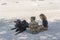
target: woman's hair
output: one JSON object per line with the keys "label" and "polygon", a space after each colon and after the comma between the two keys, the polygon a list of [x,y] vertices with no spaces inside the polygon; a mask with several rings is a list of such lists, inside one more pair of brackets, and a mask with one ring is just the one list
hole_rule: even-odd
{"label": "woman's hair", "polygon": [[42,20],[47,20],[47,17],[43,14],[38,15],[42,17]]}

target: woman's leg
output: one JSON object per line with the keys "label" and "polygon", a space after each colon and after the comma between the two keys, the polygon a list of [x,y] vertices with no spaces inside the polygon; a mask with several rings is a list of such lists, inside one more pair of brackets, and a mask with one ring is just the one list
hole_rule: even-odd
{"label": "woman's leg", "polygon": [[44,26],[41,25],[37,28],[42,31],[48,30],[49,29],[44,27]]}

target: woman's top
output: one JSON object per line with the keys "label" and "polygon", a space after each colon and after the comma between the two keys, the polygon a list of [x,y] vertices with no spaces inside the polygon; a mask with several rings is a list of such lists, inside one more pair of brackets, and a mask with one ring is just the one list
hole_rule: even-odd
{"label": "woman's top", "polygon": [[48,21],[47,20],[43,20],[42,23],[42,25],[46,28],[48,28]]}

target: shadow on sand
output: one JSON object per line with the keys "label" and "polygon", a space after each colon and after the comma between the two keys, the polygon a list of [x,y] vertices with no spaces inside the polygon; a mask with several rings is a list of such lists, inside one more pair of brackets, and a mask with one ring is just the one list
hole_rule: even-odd
{"label": "shadow on sand", "polygon": [[26,32],[21,33],[17,36],[13,35],[15,34],[15,31],[11,31],[10,29],[15,26],[14,25],[12,22],[6,22],[2,21],[2,23],[0,20],[0,39],[3,40],[3,39],[6,40],[14,40],[12,39],[17,40],[60,40],[60,20],[56,20],[53,22],[49,22],[49,29],[47,31],[41,32],[35,35],[36,34],[31,34],[25,31]]}

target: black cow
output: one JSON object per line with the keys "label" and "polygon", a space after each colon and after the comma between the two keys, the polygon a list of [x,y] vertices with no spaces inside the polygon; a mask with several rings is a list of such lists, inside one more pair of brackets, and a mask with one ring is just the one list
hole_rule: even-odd
{"label": "black cow", "polygon": [[29,23],[25,21],[27,20],[20,21],[22,20],[17,19],[19,20],[15,21],[16,25],[15,23],[15,28],[10,29],[12,30],[16,29],[17,34],[16,32],[15,36],[16,35],[20,33],[25,31],[29,24],[27,24]]}

